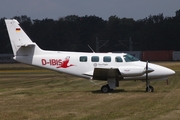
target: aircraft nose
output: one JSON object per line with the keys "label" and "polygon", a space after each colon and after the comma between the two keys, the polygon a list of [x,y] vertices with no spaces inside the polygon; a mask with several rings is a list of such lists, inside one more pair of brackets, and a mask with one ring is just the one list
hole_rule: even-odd
{"label": "aircraft nose", "polygon": [[175,74],[175,70],[174,72],[173,70],[163,66],[153,64],[149,64],[149,67],[153,69],[155,71],[151,72],[153,75],[162,76],[170,76]]}
{"label": "aircraft nose", "polygon": [[172,75],[176,74],[174,73],[176,72],[168,68],[167,67],[165,71],[164,69],[165,74],[169,76]]}
{"label": "aircraft nose", "polygon": [[176,74],[174,73],[176,72],[171,69],[161,66],[159,70],[157,71],[159,71],[161,75],[170,76]]}

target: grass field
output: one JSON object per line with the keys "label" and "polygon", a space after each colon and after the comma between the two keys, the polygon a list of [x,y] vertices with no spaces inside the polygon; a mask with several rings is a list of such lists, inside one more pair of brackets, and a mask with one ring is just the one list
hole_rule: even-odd
{"label": "grass field", "polygon": [[120,87],[111,93],[106,94],[100,93],[100,87],[107,82],[97,81],[92,81],[64,74],[38,68],[21,64],[0,64],[0,120],[66,120],[64,119],[71,120],[153,120],[180,120],[180,62],[160,62],[156,64],[163,65],[175,70],[177,73],[169,78],[169,85],[166,84],[166,81],[155,81],[150,83],[155,89],[154,93],[145,93],[145,83],[140,81],[120,82]]}

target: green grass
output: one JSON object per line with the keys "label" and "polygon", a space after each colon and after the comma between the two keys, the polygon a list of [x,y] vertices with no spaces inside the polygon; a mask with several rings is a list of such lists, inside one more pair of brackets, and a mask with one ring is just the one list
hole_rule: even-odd
{"label": "green grass", "polygon": [[92,81],[72,76],[38,68],[21,64],[12,64],[8,65],[6,64],[0,65],[0,120],[46,120],[62,120],[66,119],[79,120],[144,120],[153,120],[151,119],[160,120],[170,120],[168,119],[176,120],[180,120],[180,95],[179,97],[180,89],[180,62],[163,62],[157,63],[168,67],[176,70],[176,74],[169,78],[169,85],[166,85],[166,81],[155,81],[150,83],[155,89],[154,93],[145,93],[145,83],[140,81],[135,82],[133,81],[124,82],[120,82],[120,87],[111,93],[106,94],[100,93],[100,87],[107,82],[97,81]]}

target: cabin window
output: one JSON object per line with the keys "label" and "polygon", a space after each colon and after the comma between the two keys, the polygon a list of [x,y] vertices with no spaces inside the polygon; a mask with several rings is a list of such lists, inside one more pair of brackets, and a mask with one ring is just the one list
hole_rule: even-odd
{"label": "cabin window", "polygon": [[99,62],[99,57],[97,56],[92,56],[91,59],[92,62]]}
{"label": "cabin window", "polygon": [[109,56],[104,56],[103,59],[104,62],[111,62],[111,57]]}
{"label": "cabin window", "polygon": [[87,62],[87,56],[80,56],[80,60],[79,58],[80,62]]}
{"label": "cabin window", "polygon": [[115,57],[115,61],[118,62],[123,62],[122,58],[120,56],[116,56],[118,57]]}

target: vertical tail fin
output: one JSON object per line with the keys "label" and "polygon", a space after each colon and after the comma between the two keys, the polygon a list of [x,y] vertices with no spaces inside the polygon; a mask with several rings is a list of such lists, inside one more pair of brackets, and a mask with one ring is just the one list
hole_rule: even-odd
{"label": "vertical tail fin", "polygon": [[31,56],[35,54],[37,54],[42,51],[35,43],[31,41],[31,40],[19,25],[19,22],[17,20],[13,19],[6,19],[5,21],[9,36],[12,47],[12,49],[15,57],[16,56]]}

